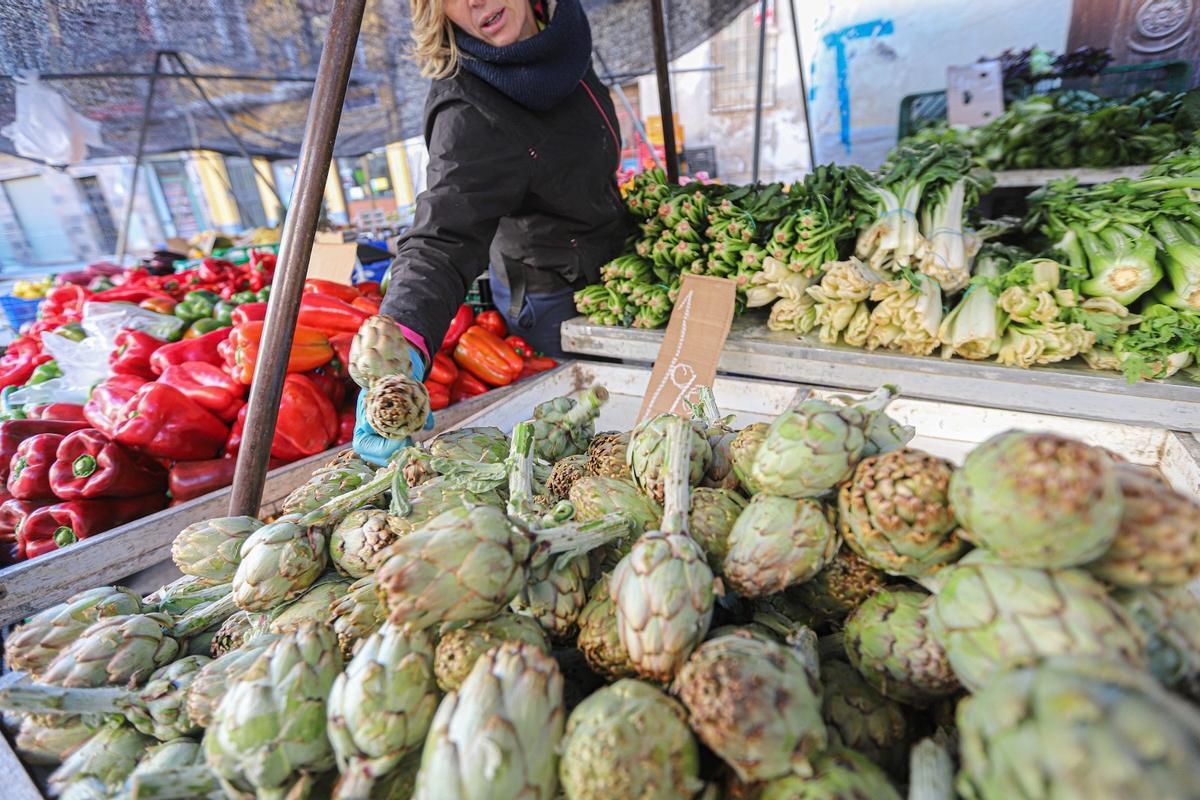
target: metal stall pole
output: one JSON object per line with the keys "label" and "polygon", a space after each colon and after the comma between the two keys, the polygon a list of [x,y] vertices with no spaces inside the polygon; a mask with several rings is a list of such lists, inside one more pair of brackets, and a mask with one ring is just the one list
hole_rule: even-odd
{"label": "metal stall pole", "polygon": [[768,0],[760,0],[760,10],[756,94],[753,150],[752,183],[758,183],[760,175],[762,132],[762,121],[764,94],[767,12],[768,8]]}
{"label": "metal stall pole", "polygon": [[650,0],[653,43],[660,104],[660,112],[663,122],[663,133],[667,176],[670,183],[677,183],[679,178],[679,162],[674,133],[674,116],[672,102],[663,5],[663,0]]}
{"label": "metal stall pole", "polygon": [[[197,78],[191,71],[183,60],[180,54],[176,52],[168,53],[183,71],[210,110],[217,116],[228,135],[232,138],[239,153],[247,161],[251,168],[265,183],[281,208],[285,208],[285,204],[276,189],[273,182],[261,172],[246,148],[240,137],[234,132],[224,111],[214,103]],[[236,194],[234,197],[237,203]]]}
{"label": "metal stall pole", "polygon": [[789,8],[794,39],[796,55],[798,64],[802,106],[805,120],[806,140],[810,158],[809,169],[814,170],[817,165],[808,104],[809,100],[805,67],[802,52],[802,45],[799,30],[795,0],[789,0]]}
{"label": "metal stall pole", "polygon": [[160,52],[155,54],[154,70],[151,76],[143,111],[142,123],[137,146],[133,174],[127,195],[122,224],[119,231],[116,258],[117,265],[123,267],[127,248],[128,236],[135,204],[139,175],[142,163],[147,136],[151,109],[160,72],[160,64],[163,56]]}
{"label": "metal stall pole", "polygon": [[288,213],[282,235],[276,279],[272,289],[251,390],[242,446],[239,453],[230,503],[230,515],[257,516],[266,479],[270,452],[295,326],[351,69],[367,0],[336,0],[321,56],[296,175],[293,204]]}

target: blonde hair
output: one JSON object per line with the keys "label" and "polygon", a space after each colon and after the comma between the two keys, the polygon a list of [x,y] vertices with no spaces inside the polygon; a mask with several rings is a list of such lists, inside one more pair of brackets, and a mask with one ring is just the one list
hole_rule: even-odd
{"label": "blonde hair", "polygon": [[411,35],[414,45],[411,56],[419,66],[423,77],[441,79],[453,76],[458,70],[460,55],[451,23],[445,12],[443,0],[410,0],[412,26]]}

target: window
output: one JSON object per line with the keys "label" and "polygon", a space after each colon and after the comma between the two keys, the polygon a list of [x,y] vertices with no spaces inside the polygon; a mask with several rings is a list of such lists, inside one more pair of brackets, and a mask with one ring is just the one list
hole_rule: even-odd
{"label": "window", "polygon": [[[756,95],[759,39],[759,5],[757,2],[712,39],[712,63],[721,69],[713,73],[711,107],[714,112],[753,109]],[[778,42],[778,31],[775,26],[774,1],[768,4],[765,50],[763,106],[769,108],[776,104],[776,73]]]}

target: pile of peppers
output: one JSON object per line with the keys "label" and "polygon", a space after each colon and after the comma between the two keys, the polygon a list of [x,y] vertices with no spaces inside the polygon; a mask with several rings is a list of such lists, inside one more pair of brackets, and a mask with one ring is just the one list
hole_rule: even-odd
{"label": "pile of peppers", "polygon": [[[246,415],[246,400],[257,362],[275,256],[253,254],[245,265],[205,258],[196,269],[161,277],[136,268],[111,277],[110,286],[65,284],[49,290],[38,316],[0,355],[0,566],[37,557],[178,503],[182,503],[231,484]],[[271,468],[324,451],[353,438],[355,394],[346,370],[351,340],[363,320],[377,313],[382,297],[379,283],[361,283],[353,287],[312,279],[306,283],[271,451]],[[42,336],[50,332],[79,342],[87,336],[81,324],[85,303],[126,302],[155,313],[178,318],[185,325],[172,342],[138,329],[120,330],[109,357],[110,377],[93,387],[86,404],[55,403],[34,407],[12,405],[12,392],[63,375],[43,346]]]}
{"label": "pile of peppers", "polygon": [[435,356],[425,384],[429,392],[432,410],[437,410],[556,367],[557,361],[536,353],[523,338],[508,334],[507,325],[498,311],[490,310],[476,314],[469,305],[461,305],[453,320],[439,351]]}

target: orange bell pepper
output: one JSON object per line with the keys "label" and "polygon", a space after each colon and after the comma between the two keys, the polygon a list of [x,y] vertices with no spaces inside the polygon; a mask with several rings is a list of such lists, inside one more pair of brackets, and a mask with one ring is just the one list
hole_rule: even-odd
{"label": "orange bell pepper", "polygon": [[[334,351],[327,336],[320,331],[298,326],[295,330],[287,368],[288,373],[308,372],[324,365],[333,359]],[[235,327],[229,340],[234,350],[234,364],[230,372],[236,380],[248,385],[252,382],[264,325],[264,321],[251,321]]]}
{"label": "orange bell pepper", "polygon": [[463,334],[454,352],[454,359],[462,368],[480,380],[493,386],[503,386],[512,383],[519,375],[524,365],[523,359],[509,346],[491,331],[479,326],[473,326]]}
{"label": "orange bell pepper", "polygon": [[366,312],[372,315],[378,315],[381,303],[378,299],[364,297],[360,297],[350,302],[353,307]]}
{"label": "orange bell pepper", "polygon": [[327,280],[317,279],[306,279],[304,286],[304,293],[322,294],[342,300],[349,303],[363,295],[359,290],[351,286]]}

